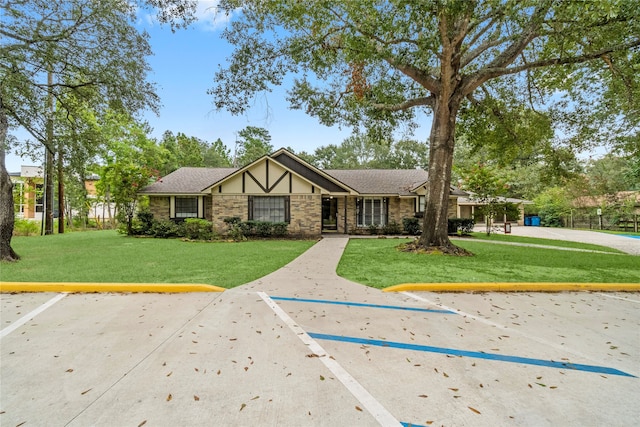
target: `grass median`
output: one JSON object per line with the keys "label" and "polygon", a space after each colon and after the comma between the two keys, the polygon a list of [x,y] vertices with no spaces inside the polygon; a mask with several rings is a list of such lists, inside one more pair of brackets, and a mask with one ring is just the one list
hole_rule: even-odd
{"label": "grass median", "polygon": [[[402,252],[396,249],[399,244],[410,241],[406,239],[351,239],[337,269],[338,274],[350,280],[377,288],[383,288],[401,283],[514,282],[566,282],[589,283],[640,283],[640,257],[615,253],[609,254],[581,252],[541,248],[489,244],[480,240],[470,239],[455,240],[455,244],[473,252],[475,257],[455,257],[440,255],[431,255]],[[589,245],[589,249],[608,250],[605,248]]]}
{"label": "grass median", "polygon": [[113,231],[92,231],[37,237],[14,237],[11,245],[22,258],[18,263],[2,263],[0,279],[6,282],[83,282],[136,283],[192,283],[207,284],[230,288],[255,280],[285,265],[313,245],[315,241],[305,240],[268,240],[237,243],[219,242],[187,242],[177,239],[132,238],[120,235]]}

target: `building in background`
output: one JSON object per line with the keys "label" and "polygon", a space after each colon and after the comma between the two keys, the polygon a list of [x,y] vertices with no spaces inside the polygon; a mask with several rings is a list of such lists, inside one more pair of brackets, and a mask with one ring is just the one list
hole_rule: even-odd
{"label": "building in background", "polygon": [[21,172],[10,173],[10,178],[14,185],[13,189],[16,218],[25,219],[29,219],[41,221],[43,217],[44,207],[43,203],[44,187],[44,172],[42,166],[21,166]]}

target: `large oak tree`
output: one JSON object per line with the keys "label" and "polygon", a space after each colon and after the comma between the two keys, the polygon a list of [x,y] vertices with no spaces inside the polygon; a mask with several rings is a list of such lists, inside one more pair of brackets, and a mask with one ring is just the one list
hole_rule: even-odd
{"label": "large oak tree", "polygon": [[492,110],[505,95],[513,102],[535,108],[546,107],[553,98],[563,98],[554,107],[567,106],[567,113],[580,117],[581,109],[569,101],[587,102],[595,109],[603,99],[610,103],[600,110],[622,127],[631,125],[623,116],[637,110],[638,97],[625,96],[637,92],[640,37],[639,0],[566,1],[562,0],[384,0],[333,1],[223,0],[220,6],[235,17],[223,36],[236,47],[227,65],[216,72],[216,86],[209,91],[214,95],[216,106],[237,114],[244,112],[256,94],[287,82],[290,75],[295,77],[288,98],[293,108],[303,109],[324,124],[359,127],[373,134],[386,134],[403,120],[413,120],[419,110],[427,110],[431,118],[429,145],[429,192],[419,246],[438,247],[449,253],[457,251],[447,237],[447,210],[458,113],[465,106]]}

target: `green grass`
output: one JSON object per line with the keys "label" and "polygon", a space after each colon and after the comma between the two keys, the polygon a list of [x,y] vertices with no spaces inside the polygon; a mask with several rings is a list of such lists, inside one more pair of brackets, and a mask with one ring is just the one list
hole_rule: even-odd
{"label": "green grass", "polygon": [[630,255],[604,254],[488,244],[481,241],[465,240],[456,240],[455,244],[469,250],[474,253],[475,257],[453,257],[441,255],[431,255],[401,252],[396,249],[398,245],[409,240],[401,239],[351,239],[337,269],[338,274],[350,280],[378,288],[404,283],[481,282],[529,282],[640,283],[640,257]]}
{"label": "green grass", "polygon": [[12,246],[22,258],[18,263],[1,263],[0,279],[4,281],[69,282],[166,283],[189,283],[208,284],[230,288],[249,282],[272,272],[288,263],[313,245],[315,241],[277,240],[252,241],[239,243],[217,242],[212,243],[196,242],[186,242],[174,239],[131,238],[109,231],[76,232],[39,237],[13,237]]}
{"label": "green grass", "polygon": [[592,244],[568,241],[538,238],[519,236],[499,234],[494,233],[489,236],[484,233],[474,232],[472,235],[474,239],[482,240],[497,241],[542,245],[577,249],[592,250],[622,254],[623,252],[613,248]]}

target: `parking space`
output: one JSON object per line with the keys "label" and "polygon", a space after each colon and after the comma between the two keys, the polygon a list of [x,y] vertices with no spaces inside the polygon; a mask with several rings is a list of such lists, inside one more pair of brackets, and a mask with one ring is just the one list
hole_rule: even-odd
{"label": "parking space", "polygon": [[626,425],[639,418],[640,412],[634,403],[640,396],[638,373],[640,365],[640,308],[634,294],[605,295],[584,293],[549,294],[429,294],[404,294],[408,301],[418,300],[433,308],[456,311],[456,315],[410,312],[397,313],[394,323],[371,307],[366,311],[353,307],[329,314],[325,307],[301,311],[299,302],[289,301],[279,303],[331,354],[375,396],[402,421],[422,425],[536,425]]}
{"label": "parking space", "polygon": [[640,295],[636,293],[518,293],[446,294],[422,292],[386,293],[349,282],[334,274],[342,239],[313,248],[288,266],[254,282],[222,293],[140,294],[1,294],[0,425],[33,425],[69,426],[275,425],[290,426],[457,425],[633,425],[640,417]]}

